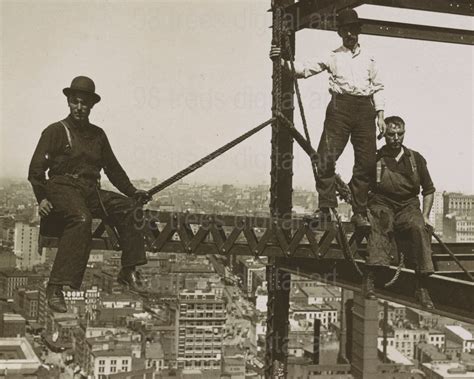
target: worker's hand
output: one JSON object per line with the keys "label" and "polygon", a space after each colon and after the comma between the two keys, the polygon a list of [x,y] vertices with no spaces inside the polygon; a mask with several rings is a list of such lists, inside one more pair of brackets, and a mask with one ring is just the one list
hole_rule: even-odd
{"label": "worker's hand", "polygon": [[380,135],[383,136],[384,136],[387,128],[384,120],[384,116],[383,113],[378,113],[378,115],[376,121],[377,126],[379,130]]}
{"label": "worker's hand", "polygon": [[425,225],[425,227],[430,234],[433,230],[434,232],[434,227],[429,219],[429,217],[425,216],[423,216]]}
{"label": "worker's hand", "polygon": [[44,199],[40,202],[38,212],[41,217],[46,217],[50,213],[53,208],[53,207],[52,203],[48,200],[46,199]]}
{"label": "worker's hand", "polygon": [[137,189],[139,190],[136,190],[133,196],[136,200],[143,204],[145,204],[149,202],[152,198],[152,197],[148,192],[148,191]]}
{"label": "worker's hand", "polygon": [[269,56],[271,60],[275,60],[276,59],[281,58],[281,48],[274,45],[272,45],[270,51]]}

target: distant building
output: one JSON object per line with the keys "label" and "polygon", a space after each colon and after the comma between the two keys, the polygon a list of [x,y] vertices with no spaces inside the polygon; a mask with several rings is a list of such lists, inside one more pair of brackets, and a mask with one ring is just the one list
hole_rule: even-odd
{"label": "distant building", "polygon": [[474,350],[474,337],[472,332],[464,327],[459,325],[445,325],[446,350],[446,354],[451,355],[457,356],[464,352],[465,353],[469,353]]}
{"label": "distant building", "polygon": [[164,353],[162,344],[158,341],[154,342],[147,342],[145,348],[145,360],[147,368],[154,368],[154,371],[157,372],[161,371],[165,368],[164,361]]}
{"label": "distant building", "polygon": [[449,214],[460,215],[458,216],[467,215],[473,215],[474,209],[474,195],[468,195],[460,193],[453,193],[443,192],[443,212],[445,216]]}
{"label": "distant building", "polygon": [[446,361],[447,359],[446,355],[438,350],[439,349],[431,344],[424,343],[420,343],[415,346],[415,354],[414,358],[421,364],[426,363],[430,363],[436,361]]}
{"label": "distant building", "polygon": [[330,323],[334,323],[338,322],[338,309],[334,305],[326,304],[317,304],[315,303],[306,305],[296,304],[291,303],[289,317],[296,321],[307,320],[309,327],[313,326],[315,318],[321,321],[321,326],[327,329]]}
{"label": "distant building", "polygon": [[39,316],[39,309],[40,295],[38,289],[29,289],[19,288],[16,292],[14,299],[15,304],[18,310],[28,322],[38,322]]}
{"label": "distant building", "polygon": [[91,352],[91,367],[89,372],[94,378],[105,379],[109,375],[120,372],[132,371],[132,355],[130,350],[124,349],[122,350],[100,350]]}
{"label": "distant building", "polygon": [[17,337],[17,338],[26,336],[25,335],[26,322],[25,318],[18,314],[10,313],[4,313],[0,315],[1,328],[0,329],[0,337]]}
{"label": "distant building", "polygon": [[16,267],[21,270],[30,270],[37,265],[45,262],[45,256],[38,253],[39,224],[35,223],[15,222],[14,252],[17,258]]}
{"label": "distant building", "polygon": [[457,362],[443,361],[445,362],[438,362],[426,363],[422,364],[421,369],[425,374],[427,379],[472,379],[474,376],[474,371],[468,371],[466,367]]}
{"label": "distant building", "polygon": [[0,338],[0,375],[3,374],[8,373],[8,377],[15,378],[27,378],[29,377],[36,378],[35,374],[41,365],[41,362],[35,353],[32,347],[26,338],[22,337],[23,338]]}
{"label": "distant building", "polygon": [[445,217],[443,227],[443,237],[446,242],[452,242],[463,243],[474,242],[474,215],[458,215],[450,214]]}
{"label": "distant building", "polygon": [[431,222],[435,229],[435,232],[442,235],[443,231],[444,209],[444,197],[442,192],[434,192],[434,199],[432,208],[429,217],[430,222]]}
{"label": "distant building", "polygon": [[7,271],[0,271],[0,296],[9,298],[13,298],[14,294],[18,288],[25,288],[30,286],[41,285],[45,278],[44,276],[33,272],[14,270]]}
{"label": "distant building", "polygon": [[214,291],[197,291],[182,291],[179,295],[179,310],[177,324],[178,331],[177,350],[177,356],[178,368],[199,369],[220,369],[222,353],[223,330],[226,320],[225,305],[223,300],[217,299]]}

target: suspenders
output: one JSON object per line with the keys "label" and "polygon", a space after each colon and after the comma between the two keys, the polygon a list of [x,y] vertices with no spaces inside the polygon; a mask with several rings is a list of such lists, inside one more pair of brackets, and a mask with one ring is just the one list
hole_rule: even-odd
{"label": "suspenders", "polygon": [[[376,168],[376,184],[380,184],[382,176],[383,171],[386,166],[384,159],[385,158],[382,158],[377,161]],[[408,152],[409,156],[409,159],[413,175],[415,175],[415,177],[418,177],[418,172],[416,163],[413,151],[409,149],[403,148]]]}
{"label": "suspenders", "polygon": [[66,123],[62,119],[60,122],[63,126],[65,130],[67,137],[70,149],[71,147],[72,149],[72,140],[69,128]]}

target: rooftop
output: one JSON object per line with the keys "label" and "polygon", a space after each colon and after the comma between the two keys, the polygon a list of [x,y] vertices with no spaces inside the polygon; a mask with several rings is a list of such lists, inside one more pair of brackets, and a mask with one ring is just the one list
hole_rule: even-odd
{"label": "rooftop", "polygon": [[441,377],[447,379],[451,378],[455,379],[466,378],[472,379],[473,375],[473,371],[467,371],[464,366],[460,365],[456,362],[444,362],[442,363],[438,362],[436,363],[424,363],[423,366],[429,370],[436,373]]}
{"label": "rooftop", "polygon": [[4,312],[3,317],[4,322],[9,321],[20,321],[25,322],[25,318],[19,314],[11,313],[5,313]]}
{"label": "rooftop", "polygon": [[133,356],[130,349],[117,349],[115,350],[106,350],[92,351],[91,354],[96,357],[129,357]]}
{"label": "rooftop", "polygon": [[23,337],[21,338],[0,338],[0,367],[9,372],[12,376],[16,374],[23,375],[33,374],[41,365],[41,363],[27,339]]}
{"label": "rooftop", "polygon": [[461,326],[457,325],[446,325],[445,328],[447,329],[464,340],[472,340],[473,338],[473,334],[468,330]]}

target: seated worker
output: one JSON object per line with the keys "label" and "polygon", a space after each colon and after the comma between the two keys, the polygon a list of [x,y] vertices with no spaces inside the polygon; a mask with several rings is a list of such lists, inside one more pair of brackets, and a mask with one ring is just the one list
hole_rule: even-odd
{"label": "seated worker", "polygon": [[[416,277],[416,289],[415,296],[422,306],[429,309],[434,307],[426,286],[427,279],[434,270],[432,260],[431,242],[429,216],[433,203],[435,190],[424,158],[417,152],[409,149],[403,145],[405,130],[405,123],[399,116],[394,116],[384,119],[387,126],[385,137],[386,145],[377,151],[376,180],[372,187],[369,199],[369,215],[372,226],[368,239],[367,250],[367,271],[364,283],[366,298],[375,298],[374,291],[374,281],[376,270],[381,267],[389,265],[392,257],[396,256],[398,250],[404,253],[406,267],[415,269]],[[419,198],[420,188],[422,188],[423,204],[421,212]]]}
{"label": "seated worker", "polygon": [[[66,118],[47,127],[42,133],[30,164],[28,177],[39,205],[39,214],[43,218],[41,228],[46,225],[43,221],[51,221],[51,217],[45,218],[52,212],[62,220],[58,249],[46,289],[47,304],[54,312],[68,312],[62,290],[64,286],[80,289],[91,249],[92,233],[91,229],[93,217],[105,218],[116,227],[120,235],[121,259],[122,268],[117,278],[118,282],[134,291],[143,291],[142,284],[135,270],[136,266],[146,264],[146,258],[143,231],[139,224],[138,216],[141,212],[141,205],[150,198],[146,191],[136,189],[114,155],[104,130],[90,123],[89,116],[93,106],[102,99],[95,91],[95,84],[89,77],[80,76],[73,79],[70,87],[63,89],[70,112]],[[102,169],[115,187],[127,196],[100,189],[100,173]]]}

